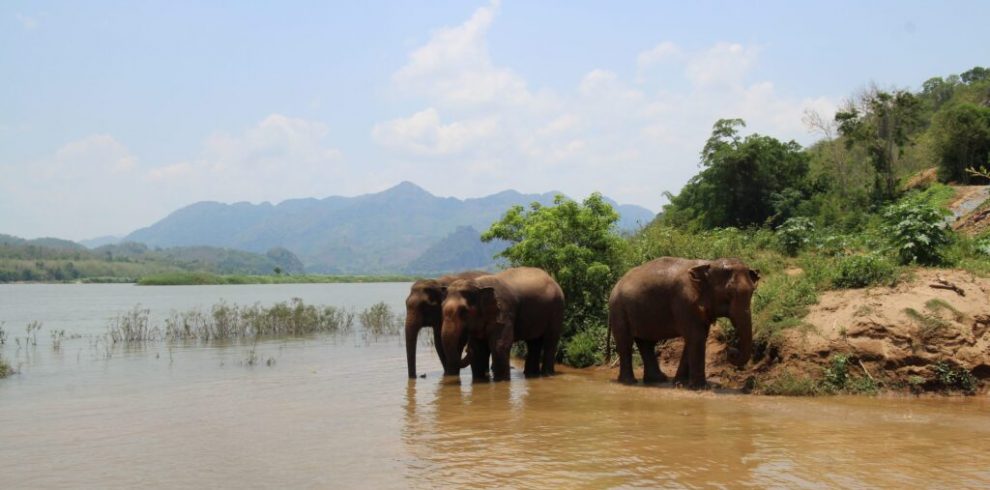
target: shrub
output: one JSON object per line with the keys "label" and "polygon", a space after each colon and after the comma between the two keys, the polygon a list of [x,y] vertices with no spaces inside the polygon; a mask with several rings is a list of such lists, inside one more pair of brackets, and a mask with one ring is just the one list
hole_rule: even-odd
{"label": "shrub", "polygon": [[814,232],[814,225],[812,221],[805,217],[793,217],[788,219],[776,230],[776,234],[779,245],[785,254],[792,257],[808,245]]}
{"label": "shrub", "polygon": [[890,206],[883,213],[885,225],[883,230],[898,256],[901,264],[917,263],[924,265],[938,265],[944,261],[942,248],[951,243],[951,234],[945,219],[947,212],[929,203],[918,200],[906,199],[901,202]]}
{"label": "shrub", "polygon": [[897,277],[897,270],[895,265],[882,256],[872,254],[868,255],[853,255],[841,258],[838,262],[832,281],[833,286],[837,288],[861,288],[873,285],[893,285]]}
{"label": "shrub", "polygon": [[974,392],[976,387],[976,378],[969,372],[961,367],[955,366],[944,360],[935,364],[933,368],[935,374],[936,382],[946,389],[959,389],[969,393]]}
{"label": "shrub", "polygon": [[581,368],[599,364],[603,361],[602,350],[600,344],[605,334],[605,328],[591,328],[582,330],[565,342],[563,352],[564,362],[568,365]]}

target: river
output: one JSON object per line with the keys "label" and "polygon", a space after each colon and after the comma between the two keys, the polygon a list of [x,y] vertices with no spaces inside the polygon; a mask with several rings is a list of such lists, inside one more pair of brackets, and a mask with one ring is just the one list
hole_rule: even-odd
{"label": "river", "polygon": [[[128,349],[103,346],[97,341],[111,318],[141,304],[155,320],[174,310],[207,309],[216,302],[268,305],[298,296],[308,304],[339,306],[358,311],[382,300],[400,313],[409,284],[318,284],[306,285],[143,287],[128,285],[0,285],[0,321],[8,337],[0,352],[20,373],[0,381],[0,488],[271,487],[417,488],[474,486],[528,488],[678,487],[741,486],[800,488],[845,487],[990,487],[990,402],[987,397],[939,399],[841,397],[794,399],[618,385],[607,371],[565,369],[554,378],[526,380],[517,366],[509,383],[471,384],[468,369],[460,379],[444,379],[432,347],[422,342],[419,351],[421,379],[407,380],[401,337],[370,338],[360,333],[223,345],[173,345],[155,341]],[[27,341],[26,324],[41,321],[36,344]],[[67,331],[58,351],[52,346],[52,330]],[[265,362],[246,362],[250,350]]]}

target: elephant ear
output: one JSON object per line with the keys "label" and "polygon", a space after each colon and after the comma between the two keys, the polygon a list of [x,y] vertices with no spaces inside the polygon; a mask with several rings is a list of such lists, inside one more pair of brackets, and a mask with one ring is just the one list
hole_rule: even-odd
{"label": "elephant ear", "polygon": [[750,268],[749,273],[750,278],[754,285],[759,281],[760,277],[759,271]]}
{"label": "elephant ear", "polygon": [[711,266],[709,262],[690,268],[689,273],[692,282],[700,289],[707,283]]}
{"label": "elephant ear", "polygon": [[437,285],[426,288],[424,290],[427,295],[430,305],[438,305],[442,303],[446,296],[447,290],[447,286],[441,286]]}
{"label": "elephant ear", "polygon": [[484,287],[478,289],[478,307],[480,311],[480,315],[485,323],[491,323],[496,321],[499,311],[497,300],[494,287]]}

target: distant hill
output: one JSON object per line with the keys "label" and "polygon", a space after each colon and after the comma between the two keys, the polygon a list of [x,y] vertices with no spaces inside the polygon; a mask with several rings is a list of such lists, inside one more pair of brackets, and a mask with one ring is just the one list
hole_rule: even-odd
{"label": "distant hill", "polygon": [[[153,225],[131,233],[124,240],[160,247],[210,246],[264,253],[273,247],[282,247],[295,253],[302,261],[307,271],[314,273],[359,274],[395,273],[434,267],[448,259],[453,271],[480,253],[487,254],[491,247],[477,242],[473,251],[467,248],[466,231],[457,232],[461,226],[484,231],[511,206],[539,202],[546,205],[552,204],[555,193],[525,194],[510,190],[480,198],[462,199],[437,197],[410,182],[403,182],[382,192],[352,197],[333,196],[322,199],[295,199],[276,204],[199,202],[178,210]],[[652,220],[655,214],[641,206],[616,206],[621,215],[620,229],[631,230]],[[457,254],[466,260],[462,261],[439,257],[444,254],[442,241],[449,238],[460,245]],[[490,259],[485,266],[493,266]]]}
{"label": "distant hill", "polygon": [[440,241],[431,246],[421,255],[406,266],[403,272],[408,274],[430,276],[452,271],[475,269],[490,269],[494,265],[493,256],[505,249],[508,244],[501,241],[486,243],[480,242],[480,232],[469,226],[462,226]]}
{"label": "distant hill", "polygon": [[79,240],[78,243],[88,248],[93,249],[106,245],[111,245],[120,243],[123,237],[108,235],[106,236],[102,236],[89,239]]}
{"label": "distant hill", "polygon": [[94,280],[132,281],[151,274],[187,271],[208,272],[218,274],[273,274],[277,268],[279,272],[295,275],[305,273],[302,263],[292,252],[276,246],[263,254],[208,246],[159,248],[152,249],[143,244],[130,242],[99,247],[93,250],[71,241],[52,238],[45,238],[29,240],[9,235],[0,234],[0,283],[20,281],[81,281]]}

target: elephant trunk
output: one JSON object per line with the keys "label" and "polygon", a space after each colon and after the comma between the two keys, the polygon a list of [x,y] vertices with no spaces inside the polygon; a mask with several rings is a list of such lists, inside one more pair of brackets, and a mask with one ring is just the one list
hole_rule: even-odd
{"label": "elephant trunk", "polygon": [[461,354],[466,343],[462,338],[463,328],[445,319],[442,326],[441,335],[445,357],[449,362],[444,362],[444,372],[445,376],[458,376],[461,366],[455,361],[461,358]]}
{"label": "elephant trunk", "polygon": [[416,378],[416,346],[419,332],[421,325],[418,318],[413,315],[407,314],[405,324],[405,336],[408,376],[411,379]]}
{"label": "elephant trunk", "polygon": [[729,361],[737,367],[743,367],[750,359],[752,355],[752,322],[750,312],[748,310],[742,315],[729,317],[735,330],[738,340],[738,349],[730,349],[729,354]]}

